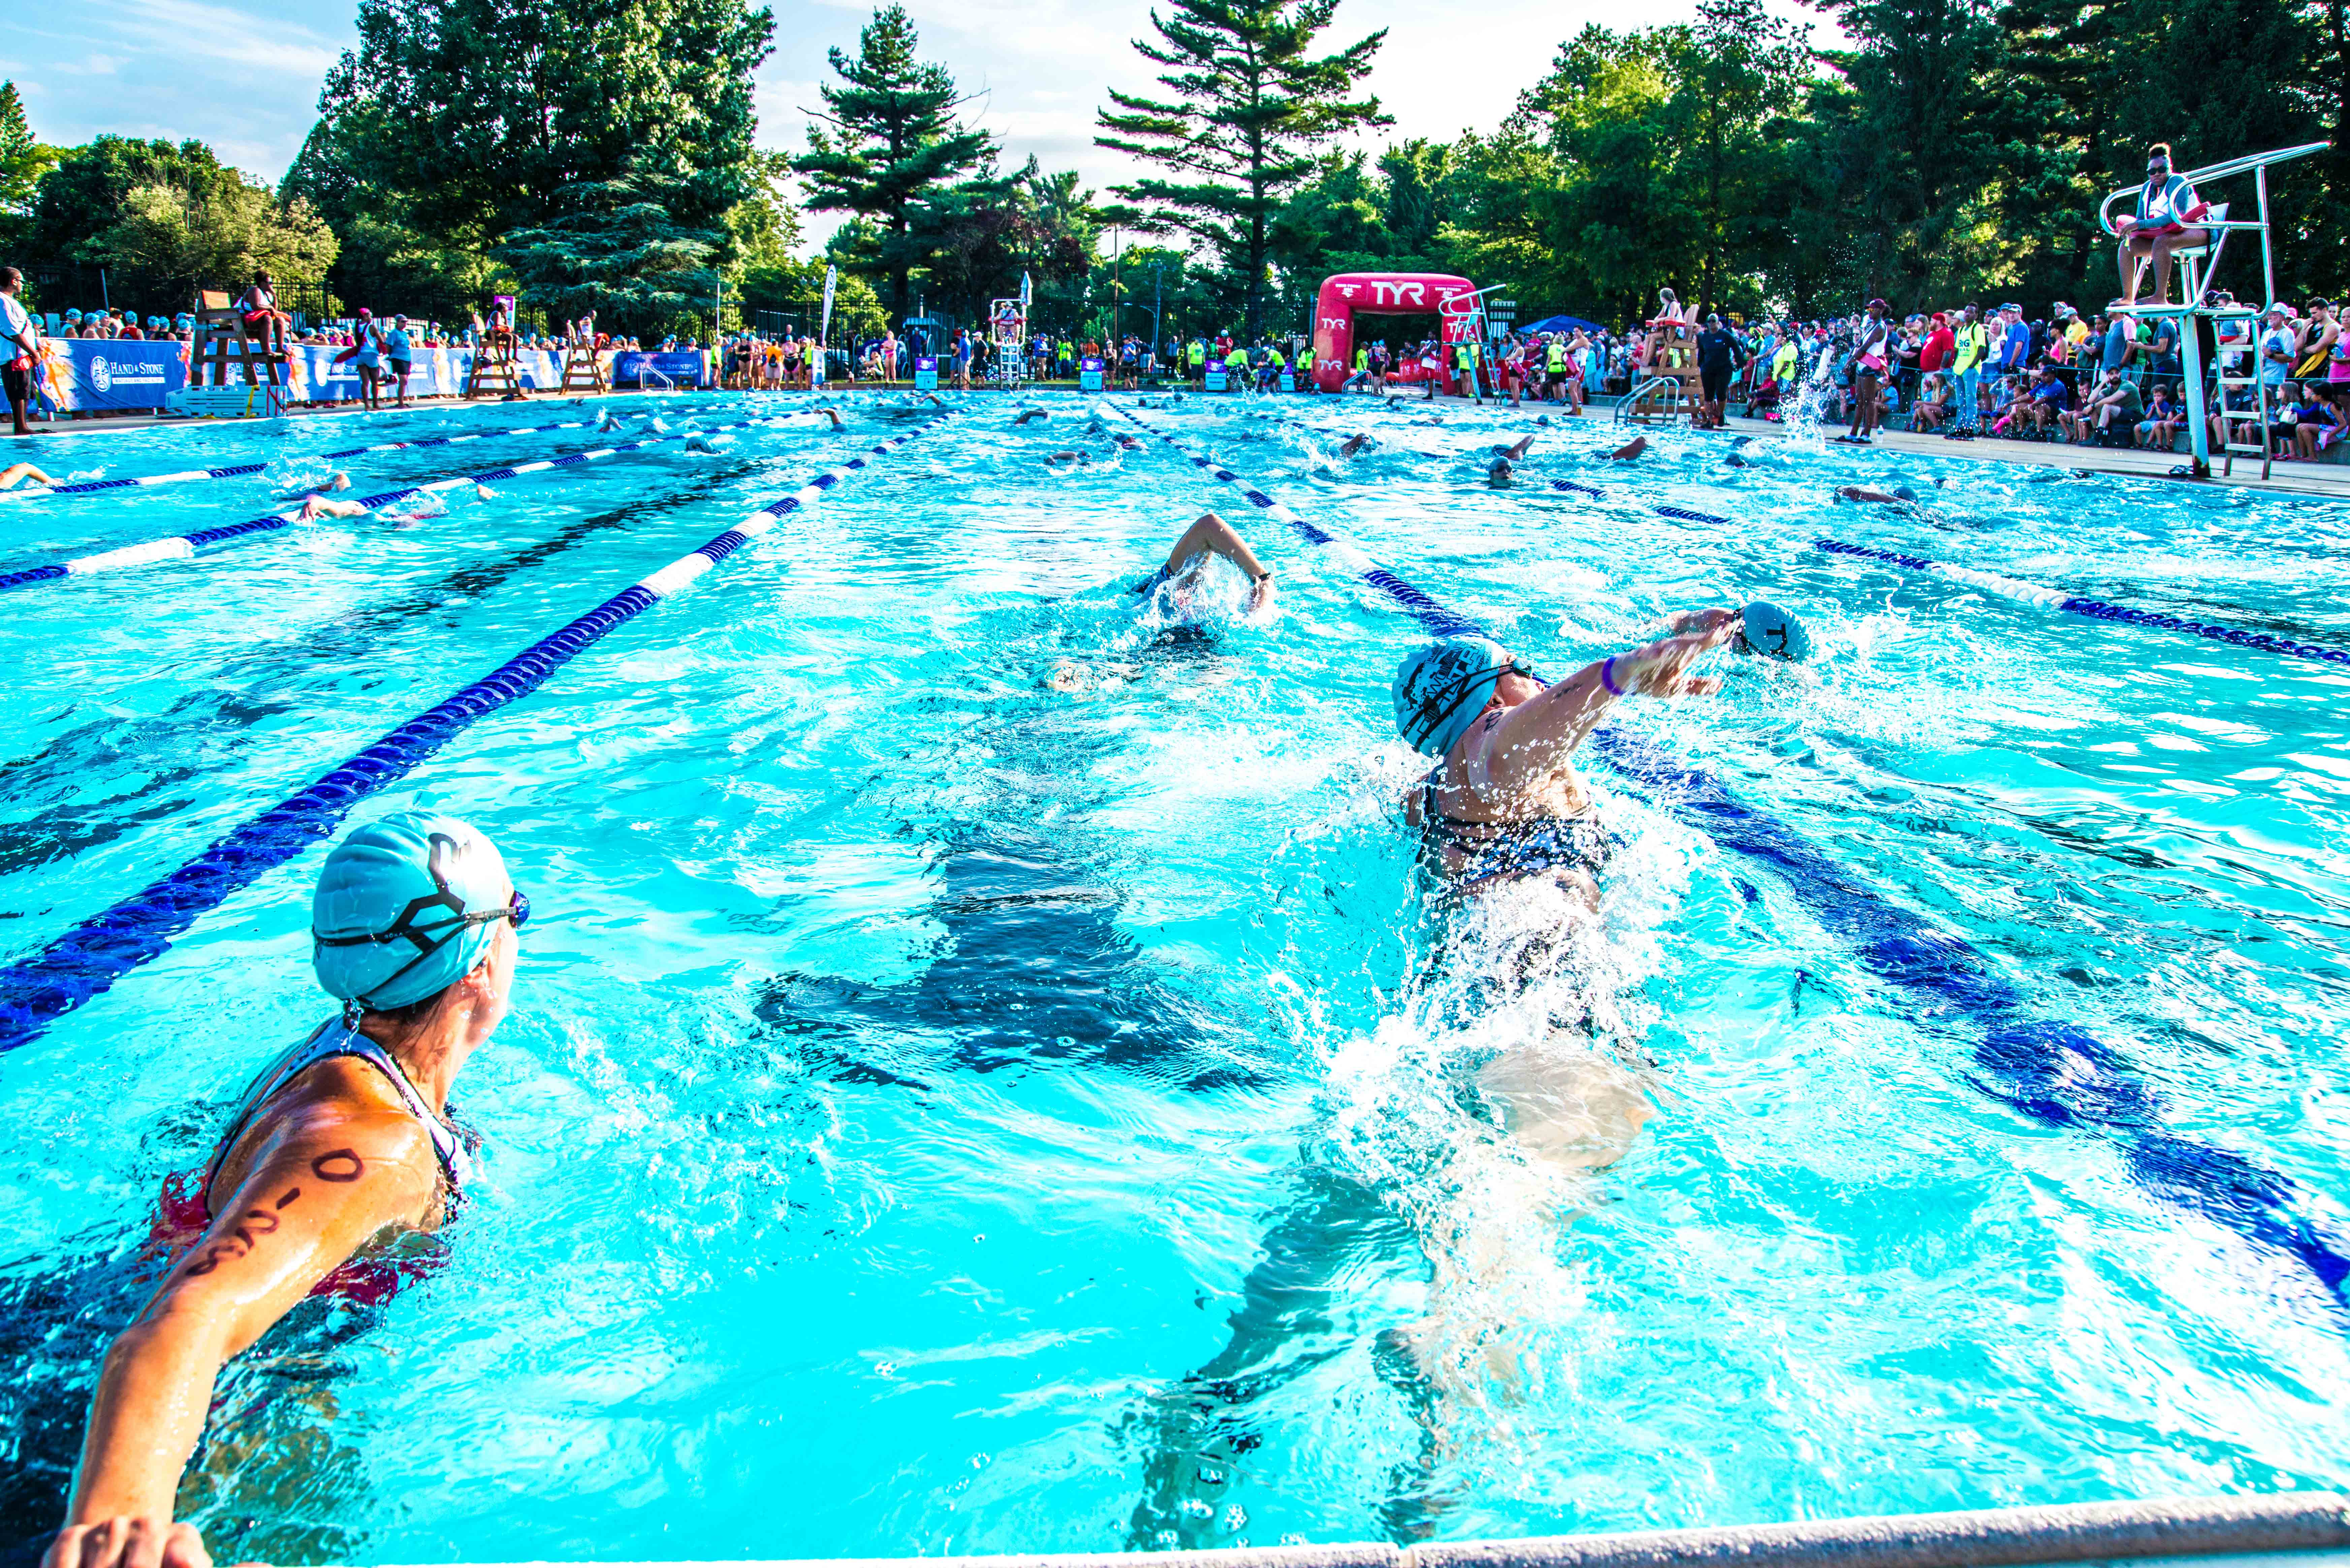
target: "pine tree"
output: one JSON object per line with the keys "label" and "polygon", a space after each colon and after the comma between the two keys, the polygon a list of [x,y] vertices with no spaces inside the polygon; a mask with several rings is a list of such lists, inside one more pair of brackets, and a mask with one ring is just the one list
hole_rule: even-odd
{"label": "pine tree", "polygon": [[0,214],[15,217],[30,212],[41,175],[57,161],[57,152],[39,144],[32,135],[18,91],[12,81],[0,82]]}
{"label": "pine tree", "polygon": [[[846,212],[868,220],[845,264],[868,276],[887,282],[887,297],[898,319],[908,315],[913,275],[937,256],[937,226],[921,209],[972,176],[990,173],[997,146],[992,136],[961,126],[953,117],[957,88],[946,67],[917,59],[918,34],[902,5],[879,7],[862,32],[855,58],[836,47],[827,57],[842,82],[819,87],[831,128],[811,126],[809,152],[793,161],[793,169],[808,181],[811,210]],[[970,192],[962,206],[985,200],[985,192]]]}
{"label": "pine tree", "polygon": [[1357,128],[1392,124],[1375,97],[1353,98],[1386,34],[1383,30],[1324,57],[1307,52],[1335,15],[1337,0],[1171,0],[1170,14],[1151,13],[1159,41],[1135,40],[1137,51],[1169,71],[1156,78],[1174,95],[1169,101],[1110,92],[1117,112],[1100,111],[1097,144],[1160,164],[1190,179],[1148,179],[1114,190],[1144,206],[1152,224],[1189,234],[1214,246],[1243,286],[1246,333],[1261,331],[1272,223],[1289,193],[1316,172],[1314,147]]}

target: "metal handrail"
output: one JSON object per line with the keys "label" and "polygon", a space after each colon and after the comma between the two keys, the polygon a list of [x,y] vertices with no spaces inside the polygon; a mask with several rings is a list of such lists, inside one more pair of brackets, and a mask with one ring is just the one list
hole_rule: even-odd
{"label": "metal handrail", "polygon": [[[2332,143],[2321,141],[2244,157],[2184,172],[2183,177],[2191,184],[2268,166],[2324,151]],[[2099,211],[2100,226],[2109,234],[2117,234],[2111,223],[2110,210],[2116,202],[2125,197],[2133,197],[2145,187],[2142,180],[2111,192],[2101,204]],[[2253,226],[2231,223],[2227,226]]]}
{"label": "metal handrail", "polygon": [[674,380],[652,364],[648,358],[639,361],[637,369],[640,390],[648,377],[659,380],[668,391],[673,392],[678,389]]}
{"label": "metal handrail", "polygon": [[1628,392],[1619,397],[1615,403],[1612,423],[1629,423],[1626,410],[1653,391],[1670,388],[1678,403],[1681,388],[1680,379],[1673,376],[1653,375],[1639,382]]}

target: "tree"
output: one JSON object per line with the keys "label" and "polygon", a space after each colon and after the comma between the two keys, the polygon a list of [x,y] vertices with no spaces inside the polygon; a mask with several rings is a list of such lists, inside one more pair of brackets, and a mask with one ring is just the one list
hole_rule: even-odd
{"label": "tree", "polygon": [[808,183],[811,210],[846,212],[868,220],[843,265],[887,283],[887,297],[899,320],[909,315],[913,275],[937,255],[937,225],[924,226],[922,208],[961,181],[991,170],[997,145],[986,133],[964,128],[953,117],[957,89],[946,67],[917,59],[918,35],[903,6],[894,3],[878,9],[861,33],[857,57],[834,47],[827,59],[842,82],[819,87],[830,127],[810,126],[808,151],[791,165]]}
{"label": "tree", "polygon": [[86,146],[67,150],[40,182],[22,245],[30,270],[66,272],[84,298],[97,297],[97,270],[107,269],[107,291],[120,302],[135,300],[144,313],[163,314],[187,308],[197,287],[231,291],[242,286],[257,266],[271,270],[283,289],[319,284],[337,252],[333,234],[305,202],[282,202],[218,159],[201,140],[173,143],[101,136]]}
{"label": "tree", "polygon": [[57,150],[42,145],[33,136],[17,89],[12,81],[0,81],[0,218],[21,217],[29,213],[40,178],[58,161]]}
{"label": "tree", "polygon": [[484,249],[515,271],[527,303],[553,316],[596,306],[616,328],[641,333],[690,326],[733,253],[725,217],[755,182],[751,73],[769,50],[772,14],[734,0],[360,0],[359,43],[328,75],[320,109],[333,130],[321,147],[341,164],[332,178],[392,198],[400,213],[429,244]]}
{"label": "tree", "polygon": [[1351,130],[1392,123],[1374,97],[1353,98],[1386,34],[1383,30],[1326,56],[1309,54],[1316,36],[1331,23],[1338,0],[1170,0],[1169,14],[1151,13],[1158,41],[1136,39],[1136,49],[1168,71],[1156,79],[1174,96],[1165,100],[1110,92],[1117,111],[1101,110],[1097,144],[1165,166],[1180,178],[1152,178],[1114,190],[1145,207],[1150,223],[1192,235],[1213,247],[1238,279],[1247,334],[1261,331],[1273,223],[1286,196],[1315,172],[1312,149]]}

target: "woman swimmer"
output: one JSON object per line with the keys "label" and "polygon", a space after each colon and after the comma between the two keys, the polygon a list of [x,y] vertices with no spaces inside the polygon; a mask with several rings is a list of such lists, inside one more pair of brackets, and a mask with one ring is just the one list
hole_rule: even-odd
{"label": "woman swimmer", "polygon": [[[1425,834],[1431,860],[1453,893],[1474,898],[1513,884],[1542,879],[1561,888],[1584,909],[1595,909],[1614,840],[1596,818],[1591,794],[1572,764],[1572,755],[1616,701],[1627,696],[1713,695],[1721,680],[1690,673],[1700,657],[1718,646],[1797,661],[1809,656],[1812,641],[1799,620],[1760,600],[1740,611],[1723,607],[1679,612],[1668,621],[1670,636],[1608,658],[1545,687],[1524,664],[1486,638],[1456,638],[1424,645],[1404,659],[1392,689],[1402,739],[1439,762],[1405,804],[1407,821]],[[1543,1052],[1506,1053],[1479,1074],[1480,1084],[1500,1102],[1513,1132],[1558,1165],[1604,1166],[1621,1155],[1648,1115],[1646,1104],[1627,1082],[1563,1096],[1535,1081],[1557,1066]],[[1579,1108],[1572,1116],[1556,1108],[1568,1100]],[[1610,1113],[1596,1121],[1591,1113],[1604,1103]]]}
{"label": "woman swimmer", "polygon": [[[1222,557],[1241,571],[1253,585],[1242,619],[1261,625],[1274,618],[1276,590],[1272,569],[1264,566],[1237,533],[1217,514],[1207,512],[1187,527],[1160,566],[1134,586],[1133,592],[1149,599],[1165,587],[1179,618],[1191,616],[1211,557]],[[1085,664],[1066,659],[1057,665],[1046,683],[1054,690],[1065,692],[1084,691],[1097,672]]]}
{"label": "woman swimmer", "polygon": [[320,1025],[255,1079],[193,1190],[167,1191],[165,1220],[185,1244],[151,1300],[109,1349],[94,1397],[68,1515],[46,1552],[44,1568],[206,1568],[211,1560],[196,1527],[172,1519],[180,1475],[202,1432],[218,1371],[307,1295],[380,1289],[388,1249],[407,1233],[434,1231],[451,1215],[470,1166],[466,1146],[446,1119],[445,1102],[460,1069],[505,1014],[527,900],[513,887],[497,850],[475,829],[453,818],[408,811],[352,831],[327,857],[312,905],[313,964],[320,986],[343,1003],[340,1016]]}

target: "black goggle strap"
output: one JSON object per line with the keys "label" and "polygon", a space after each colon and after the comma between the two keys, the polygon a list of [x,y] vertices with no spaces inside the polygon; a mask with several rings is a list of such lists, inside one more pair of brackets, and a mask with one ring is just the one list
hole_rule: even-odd
{"label": "black goggle strap", "polygon": [[[509,912],[501,909],[483,916],[469,915],[461,898],[451,888],[445,866],[463,853],[461,844],[445,834],[432,834],[426,867],[435,885],[435,891],[411,899],[390,927],[384,931],[348,937],[314,936],[314,943],[323,947],[347,947],[409,940],[418,948],[417,955],[372,989],[379,993],[446,946],[468,927]],[[356,1025],[355,1011],[369,1005],[365,994],[345,1002],[346,1024]],[[425,922],[417,919],[423,911],[438,907],[451,910],[450,918]]]}

